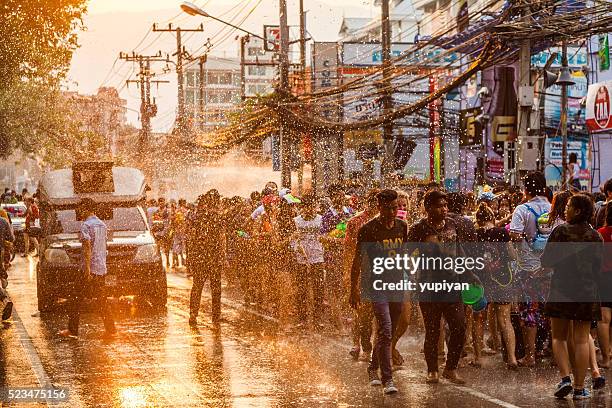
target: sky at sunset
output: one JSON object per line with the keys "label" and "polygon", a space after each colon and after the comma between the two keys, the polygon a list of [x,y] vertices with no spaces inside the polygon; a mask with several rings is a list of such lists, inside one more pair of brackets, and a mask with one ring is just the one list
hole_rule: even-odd
{"label": "sky at sunset", "polygon": [[[185,34],[184,39],[188,51],[195,56],[208,37],[213,45],[211,54],[223,57],[238,57],[237,32],[214,21],[183,14],[179,7],[181,1],[173,0],[91,0],[84,21],[87,29],[79,35],[80,47],[74,54],[66,88],[85,94],[96,93],[100,86],[113,86],[120,90],[120,95],[128,101],[128,121],[140,128],[138,113],[140,102],[139,91],[135,85],[125,86],[125,79],[135,79],[136,64],[118,60],[119,51],[136,52],[152,55],[159,51],[172,54],[176,51],[176,39],[172,33],[154,33],[150,31],[153,22],[163,26],[171,22],[184,28],[194,28],[204,23],[204,33]],[[308,30],[317,41],[335,41],[343,15],[349,17],[369,17],[377,15],[378,9],[371,7],[371,0],[305,0]],[[260,34],[264,24],[278,24],[278,0],[196,0],[195,2],[212,15],[239,24],[248,30]],[[152,88],[152,95],[156,97],[158,105],[158,115],[152,122],[154,131],[165,131],[172,127],[177,102],[176,73],[162,74],[163,64],[159,63],[153,65],[153,71],[158,72],[156,79],[169,80],[171,83]],[[288,0],[289,25],[298,25],[298,0]],[[297,28],[292,28],[292,39],[298,34]]]}

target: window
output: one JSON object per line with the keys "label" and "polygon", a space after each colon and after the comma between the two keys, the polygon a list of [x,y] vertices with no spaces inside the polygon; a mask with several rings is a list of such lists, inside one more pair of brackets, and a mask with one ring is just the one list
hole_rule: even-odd
{"label": "window", "polygon": [[195,73],[193,72],[187,72],[186,75],[186,86],[189,87],[194,87],[195,85],[194,81],[195,77]]}
{"label": "window", "polygon": [[208,101],[208,103],[215,104],[226,104],[232,102],[233,92],[227,91],[225,92],[209,92]]}
{"label": "window", "polygon": [[219,84],[223,84],[228,85],[232,83],[232,73],[230,72],[226,72],[224,73],[220,73],[219,76]]}
{"label": "window", "polygon": [[265,95],[271,92],[272,88],[270,84],[249,84],[247,87],[247,96],[261,95]]}
{"label": "window", "polygon": [[219,84],[224,85],[228,85],[232,84],[232,73],[230,72],[214,72],[216,73],[209,72],[208,75],[208,83],[214,85]]}
{"label": "window", "polygon": [[256,95],[258,93],[257,90],[257,85],[252,85],[252,84],[247,86],[247,94],[251,95]]}
{"label": "window", "polygon": [[258,92],[259,94],[264,95],[269,93],[273,90],[272,89],[271,85],[267,84],[260,84],[257,86]]}
{"label": "window", "polygon": [[230,92],[224,92],[220,94],[219,99],[221,103],[229,103],[231,102],[231,98],[232,96]]}
{"label": "window", "polygon": [[[146,231],[146,226],[145,221],[138,207],[120,207],[118,208],[100,208],[96,210],[97,215],[104,221],[107,226],[109,231]],[[82,221],[77,221],[76,210],[59,210],[52,213],[50,218],[48,227],[51,234],[66,233],[76,233],[80,232]]]}
{"label": "window", "polygon": [[248,75],[255,76],[265,76],[266,74],[266,67],[264,66],[249,66],[248,69]]}
{"label": "window", "polygon": [[219,112],[214,112],[216,113],[208,113],[206,116],[206,121],[209,122],[221,122],[225,121],[225,117],[223,113]]}
{"label": "window", "polygon": [[250,56],[261,56],[265,55],[265,50],[262,49],[264,48],[256,47],[248,47],[247,54]]}
{"label": "window", "polygon": [[185,103],[188,104],[194,104],[195,100],[195,92],[192,90],[186,90],[185,95]]}

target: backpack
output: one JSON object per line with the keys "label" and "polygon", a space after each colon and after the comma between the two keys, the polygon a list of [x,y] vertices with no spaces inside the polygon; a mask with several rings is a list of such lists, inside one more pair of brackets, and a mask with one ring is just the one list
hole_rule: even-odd
{"label": "backpack", "polygon": [[594,223],[593,228],[598,229],[604,226],[605,222],[605,218],[606,210],[607,206],[606,201],[600,201],[596,203],[595,208]]}
{"label": "backpack", "polygon": [[548,223],[549,213],[546,211],[538,215],[535,210],[527,204],[522,204],[533,214],[535,218],[536,228],[536,235],[528,242],[532,250],[536,252],[542,252],[545,247],[551,232],[550,229],[545,227]]}

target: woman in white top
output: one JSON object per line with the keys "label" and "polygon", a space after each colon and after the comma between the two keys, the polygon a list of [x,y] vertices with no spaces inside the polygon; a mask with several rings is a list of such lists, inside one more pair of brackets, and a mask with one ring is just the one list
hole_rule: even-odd
{"label": "woman in white top", "polygon": [[570,189],[573,191],[581,191],[581,186],[579,178],[580,167],[577,161],[577,153],[570,153],[569,157],[568,170],[567,172],[569,176],[568,184]]}
{"label": "woman in white top", "polygon": [[322,216],[317,213],[318,207],[316,199],[313,195],[305,195],[302,199],[298,209],[299,215],[294,218],[296,230],[291,240],[297,263],[296,276],[296,305],[300,324],[307,325],[310,293],[311,289],[313,293],[313,301],[312,310],[314,327],[321,326],[321,313],[323,308],[324,292],[324,252],[320,230],[322,222]]}

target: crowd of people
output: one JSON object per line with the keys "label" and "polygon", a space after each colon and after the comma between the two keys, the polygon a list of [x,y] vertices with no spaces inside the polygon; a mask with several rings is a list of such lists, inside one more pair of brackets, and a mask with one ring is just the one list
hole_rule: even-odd
{"label": "crowd of people", "polygon": [[[590,397],[585,377],[590,372],[592,390],[604,388],[606,381],[602,371],[611,365],[610,324],[612,313],[612,268],[612,179],[606,182],[599,193],[579,192],[575,187],[552,194],[542,173],[532,172],[522,180],[523,187],[482,187],[477,193],[447,192],[437,184],[368,190],[356,184],[332,185],[323,198],[308,192],[298,196],[270,181],[261,192],[255,191],[248,197],[223,197],[214,189],[198,197],[196,203],[160,198],[146,203],[147,220],[159,246],[167,270],[183,271],[194,279],[190,299],[190,324],[196,326],[205,282],[210,281],[213,323],[221,319],[221,284],[251,307],[274,316],[290,331],[350,331],[353,344],[350,359],[369,358],[368,374],[370,385],[382,385],[385,393],[398,392],[393,382],[392,365],[405,364],[396,344],[411,327],[410,335],[424,332],[423,354],[427,367],[426,383],[438,383],[441,377],[459,385],[465,383],[458,370],[466,364],[481,368],[485,355],[500,355],[508,370],[534,367],[547,357],[558,366],[561,379],[552,393],[560,399],[572,394],[575,400]],[[361,285],[367,277],[362,267],[363,243],[378,244],[392,253],[407,243],[455,244],[455,256],[476,251],[487,259],[485,270],[459,274],[420,270],[417,278],[423,282],[460,280],[483,289],[488,301],[482,305],[466,304],[460,292],[449,294],[403,292],[401,299],[362,299]],[[0,213],[0,238],[7,243],[13,240],[9,217]],[[37,216],[36,201],[26,193],[29,226]],[[564,250],[562,243],[590,243],[588,250]],[[12,200],[15,194],[7,190],[1,199]],[[2,269],[3,286],[6,279],[6,268]],[[72,319],[78,327],[78,315]]]}
{"label": "crowd of people", "polygon": [[[206,280],[210,280],[213,303],[213,320],[219,320],[222,274],[230,290],[242,295],[246,303],[278,317],[281,322],[298,330],[340,330],[350,325],[353,344],[351,358],[370,357],[368,373],[371,385],[382,385],[385,393],[397,392],[392,379],[391,364],[403,364],[404,359],[395,345],[411,326],[411,333],[425,332],[423,351],[427,365],[427,383],[437,383],[440,362],[446,362],[441,376],[456,384],[466,383],[457,371],[464,363],[481,368],[484,355],[501,354],[508,370],[534,367],[545,357],[553,357],[562,377],[553,394],[557,397],[589,398],[585,377],[590,367],[592,389],[601,389],[606,384],[602,371],[610,366],[610,328],[612,297],[610,246],[602,246],[601,256],[559,255],[552,242],[610,242],[612,231],[612,180],[607,181],[600,192],[560,191],[552,194],[542,173],[534,172],[524,178],[522,188],[486,188],[477,193],[446,192],[435,184],[390,190],[364,189],[356,185],[332,185],[322,200],[309,193],[299,197],[271,182],[248,197],[222,197],[212,189],[191,205],[184,200],[167,202],[163,199],[149,202],[147,214],[169,268],[184,268],[193,279],[190,307],[190,323],[196,325],[202,289]],[[484,271],[461,277],[472,284],[482,286],[490,301],[482,310],[463,303],[459,292],[453,300],[407,294],[401,301],[371,302],[360,299],[360,245],[364,242],[432,242],[455,243],[486,253],[490,261]],[[454,279],[424,273],[419,279]],[[564,293],[571,286],[575,293]]]}

